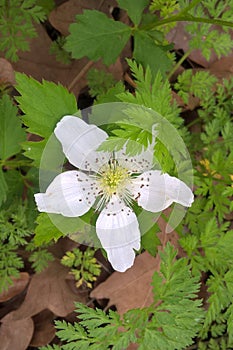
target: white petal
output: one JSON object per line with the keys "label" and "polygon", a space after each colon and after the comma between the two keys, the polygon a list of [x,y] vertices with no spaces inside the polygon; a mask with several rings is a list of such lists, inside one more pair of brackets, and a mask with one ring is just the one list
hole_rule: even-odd
{"label": "white petal", "polygon": [[64,116],[61,120],[57,125],[54,131],[55,135],[61,143],[63,148],[63,151],[70,163],[82,170],[91,170],[97,172],[99,168],[109,160],[109,155],[105,152],[96,152],[96,150],[100,145],[108,136],[106,132],[94,125],[89,125],[79,118],[74,116]]}
{"label": "white petal", "polygon": [[129,189],[140,206],[146,210],[153,212],[158,212],[163,210],[170,206],[174,202],[181,204],[184,206],[191,206],[194,198],[193,194],[190,188],[183,182],[177,178],[171,176],[167,174],[162,174],[161,171],[156,170],[152,170],[143,174],[132,180],[133,186]]}
{"label": "white petal", "polygon": [[124,167],[131,171],[133,173],[141,173],[145,171],[149,170],[153,167],[154,159],[154,147],[156,143],[157,130],[156,129],[156,124],[152,126],[152,143],[143,151],[139,154],[132,156],[127,155],[126,150],[126,145],[124,146],[122,150],[115,152],[116,158],[117,159],[119,164]]}
{"label": "white petal", "polygon": [[103,209],[98,218],[96,224],[96,229],[97,235],[104,249],[106,250],[108,258],[114,269],[120,272],[124,272],[133,265],[135,257],[134,249],[139,250],[140,248],[140,234],[138,221],[136,216],[132,210],[124,204],[125,203],[115,196],[113,196],[107,206]]}
{"label": "white petal", "polygon": [[35,194],[36,203],[40,212],[54,213],[61,214],[68,217],[76,217],[81,216],[87,212],[91,207],[94,203],[97,196],[98,188],[95,182],[91,178],[84,174],[78,171],[67,171],[55,177],[51,184],[47,187],[46,193],[39,193]]}
{"label": "white petal", "polygon": [[115,156],[119,164],[120,165],[125,168],[129,170],[133,173],[140,173],[149,170],[153,167],[153,152],[151,149],[147,149],[141,153],[132,157],[128,156],[125,151],[125,146],[122,151],[115,152]]}
{"label": "white petal", "polygon": [[173,177],[167,174],[164,174],[166,190],[166,195],[170,197],[173,201],[182,205],[186,207],[190,207],[192,204],[194,200],[194,196],[192,190],[182,181],[175,177]]}

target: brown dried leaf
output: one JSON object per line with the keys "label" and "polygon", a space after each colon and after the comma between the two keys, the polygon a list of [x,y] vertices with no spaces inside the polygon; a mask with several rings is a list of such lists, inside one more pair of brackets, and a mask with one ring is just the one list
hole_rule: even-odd
{"label": "brown dried leaf", "polygon": [[[99,299],[109,299],[108,306],[115,305],[119,313],[123,314],[127,311],[133,308],[140,308],[148,306],[153,302],[152,286],[151,285],[152,277],[155,271],[159,271],[160,265],[160,257],[158,253],[156,257],[152,257],[148,252],[145,252],[136,257],[134,265],[130,269],[123,273],[115,272],[104,282],[97,286],[91,293],[91,297]],[[163,246],[170,240],[174,245],[177,246],[178,234],[174,232],[167,234],[165,233],[166,223],[160,216],[158,223],[162,232],[159,235]]]}
{"label": "brown dried leaf", "polygon": [[2,324],[0,328],[0,338],[1,350],[26,350],[31,340],[33,334],[34,326],[33,320],[29,317],[21,320],[15,320],[15,310],[6,316],[1,320]]}
{"label": "brown dried leaf", "polygon": [[105,298],[110,299],[108,305],[115,305],[119,313],[123,314],[129,309],[147,306],[151,304],[153,300],[151,282],[154,271],[158,270],[160,261],[159,256],[155,258],[150,255],[146,251],[136,258],[133,267],[123,273],[115,272],[104,282],[95,288],[91,293],[91,297],[99,299]]}
{"label": "brown dried leaf", "polygon": [[22,292],[26,287],[29,281],[30,276],[29,275],[27,272],[21,272],[18,278],[12,278],[13,283],[8,289],[8,290],[0,294],[0,302],[4,302],[8,300],[9,300]]}
{"label": "brown dried leaf", "polygon": [[39,314],[33,317],[34,323],[35,328],[33,336],[30,343],[30,346],[36,347],[43,346],[51,342],[54,337],[56,332],[53,323],[54,318],[54,314],[48,310],[44,310]]}
{"label": "brown dried leaf", "polygon": [[75,18],[77,14],[81,14],[85,8],[91,10],[95,9],[105,13],[105,14],[110,15],[110,10],[117,6],[116,1],[112,0],[105,1],[93,0],[85,1],[87,0],[70,0],[57,7],[50,13],[49,18],[50,22],[61,34],[65,36],[69,34],[69,25],[74,22],[75,22]]}
{"label": "brown dried leaf", "polygon": [[[1,320],[2,324],[0,331],[0,339],[4,339],[4,346],[3,350],[25,350],[31,341],[34,347],[36,345],[44,345],[53,339],[55,331],[52,325],[53,314],[61,317],[65,317],[75,309],[74,303],[75,301],[86,302],[86,298],[85,294],[73,293],[70,287],[66,280],[68,269],[61,265],[58,259],[49,264],[48,268],[39,274],[34,275],[32,278],[25,298],[19,309],[8,314]],[[33,337],[34,324],[31,317],[34,316],[35,326],[35,332]]]}
{"label": "brown dried leaf", "polygon": [[214,74],[217,78],[225,78],[229,79],[233,74],[233,53],[228,56],[229,57],[224,57],[216,61],[210,65],[209,69],[210,73]]}
{"label": "brown dried leaf", "polygon": [[15,83],[15,76],[13,68],[11,64],[5,59],[4,58],[0,58],[0,85],[5,84],[10,85],[14,85]]}
{"label": "brown dried leaf", "polygon": [[67,283],[66,278],[68,271],[68,269],[61,265],[57,259],[49,264],[48,268],[47,268],[39,274],[35,274],[32,278],[24,301],[20,307],[15,313],[15,319],[22,319],[30,317],[35,315],[46,309],[51,310],[56,316],[64,317],[74,310],[74,301],[86,302],[86,298],[85,296],[73,293]]}
{"label": "brown dried leaf", "polygon": [[[13,64],[14,71],[22,72],[40,81],[43,79],[57,83],[59,82],[67,88],[72,84],[72,92],[77,96],[80,92],[87,84],[85,76],[90,67],[86,68],[90,61],[85,58],[78,60],[74,60],[68,65],[66,65],[56,61],[55,56],[49,53],[49,49],[51,44],[51,40],[48,36],[42,25],[40,24],[35,25],[38,37],[30,40],[30,52],[19,52],[19,61]],[[113,64],[107,68],[99,61],[93,64],[92,67],[99,69],[103,69],[113,74],[113,75],[116,80],[120,80],[123,75],[122,65],[119,59]],[[78,77],[77,81],[73,87],[72,81]]]}

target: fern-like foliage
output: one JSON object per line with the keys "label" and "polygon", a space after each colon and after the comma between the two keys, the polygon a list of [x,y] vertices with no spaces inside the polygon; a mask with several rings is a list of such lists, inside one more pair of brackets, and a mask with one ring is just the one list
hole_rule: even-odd
{"label": "fern-like foliage", "polygon": [[19,59],[17,54],[18,50],[25,51],[29,50],[29,44],[27,39],[32,38],[37,36],[36,31],[33,25],[33,22],[39,23],[45,19],[45,13],[42,7],[37,5],[37,0],[2,0],[0,4],[0,30],[1,34],[0,41],[0,51],[5,52],[5,57],[13,61],[17,61]]}
{"label": "fern-like foliage", "polygon": [[195,169],[195,188],[196,199],[188,212],[185,220],[190,232],[181,238],[180,242],[189,257],[194,275],[203,273],[204,282],[207,288],[207,300],[205,300],[207,311],[203,327],[199,335],[198,350],[220,349],[231,349],[233,345],[232,328],[233,315],[232,296],[232,286],[230,282],[232,275],[232,239],[233,231],[229,229],[229,224],[226,220],[233,210],[232,197],[233,193],[232,180],[233,169],[232,108],[233,78],[218,80],[209,73],[202,71],[192,75],[191,71],[185,71],[179,78],[175,87],[182,98],[188,104],[190,98],[194,97],[199,99],[200,106],[197,111],[198,117],[194,122],[198,124],[200,132],[192,132],[192,142],[191,155]]}
{"label": "fern-like foliage", "polygon": [[0,248],[0,292],[1,292],[8,289],[7,288],[12,284],[12,278],[14,277],[18,277],[19,275],[19,269],[21,269],[24,265],[22,258],[19,256],[15,250],[16,248],[17,247],[9,243],[2,243],[1,241]]}
{"label": "fern-like foliage", "polygon": [[[65,344],[61,346],[61,350],[108,349],[119,350],[126,349],[132,343],[138,343],[140,350],[150,349],[163,350],[180,350],[191,344],[196,334],[200,330],[203,316],[203,312],[201,308],[201,300],[195,298],[199,289],[198,276],[192,277],[186,257],[175,261],[176,251],[169,243],[161,254],[162,259],[160,273],[155,273],[152,281],[154,297],[154,301],[151,306],[141,309],[130,310],[124,314],[123,318],[116,312],[110,310],[108,314],[99,309],[94,310],[80,303],[76,303],[79,323],[70,324],[64,321],[56,321],[57,335]],[[52,349],[44,347],[43,350],[48,349]]]}
{"label": "fern-like foliage", "polygon": [[56,40],[51,43],[50,50],[50,54],[56,55],[55,56],[57,61],[67,65],[71,63],[71,57],[69,53],[64,49],[65,41],[66,43],[65,37],[60,36]]}
{"label": "fern-like foliage", "polygon": [[12,277],[16,277],[19,275],[19,271],[24,265],[22,258],[18,255],[17,251],[18,247],[26,245],[28,236],[31,236],[31,232],[28,229],[28,225],[26,215],[26,207],[19,203],[15,203],[6,209],[1,210],[0,215],[0,292],[7,289],[12,282]]}
{"label": "fern-like foliage", "polygon": [[198,109],[199,119],[195,120],[201,125],[202,133],[192,134],[192,141],[195,151],[192,155],[194,164],[196,164],[195,182],[197,186],[195,193],[199,197],[190,210],[187,217],[191,229],[196,231],[200,230],[195,227],[197,209],[199,214],[202,218],[206,217],[211,218],[212,214],[216,215],[219,221],[223,222],[225,216],[231,212],[233,208],[231,198],[233,192],[231,187],[233,170],[233,150],[232,129],[233,125],[231,112],[233,107],[232,101],[233,85],[233,79],[224,79],[218,83],[216,78],[207,72],[201,71],[193,75],[192,72],[187,70],[178,78],[178,82],[175,86],[179,94],[187,104],[191,95],[199,99],[201,108]]}
{"label": "fern-like foliage", "polygon": [[66,253],[61,260],[62,264],[70,268],[70,272],[74,277],[76,281],[76,286],[79,287],[84,284],[86,284],[88,288],[92,288],[92,284],[97,278],[100,274],[101,268],[94,256],[95,250],[88,248],[83,252],[76,248],[71,251],[66,252]]}
{"label": "fern-like foliage", "polygon": [[[213,344],[219,344],[217,348],[221,349],[220,344],[226,342],[228,350],[233,344],[232,320],[233,304],[232,295],[233,291],[232,284],[232,277],[233,279],[232,268],[233,258],[231,253],[233,248],[232,238],[233,230],[228,229],[230,223],[225,223],[219,227],[216,220],[213,216],[212,219],[204,218],[206,220],[203,222],[203,217],[199,217],[197,227],[202,230],[192,235],[187,235],[180,240],[181,245],[187,253],[193,268],[193,272],[201,271],[209,274],[206,284],[208,288],[209,296],[207,301],[208,307],[203,327],[200,333],[201,342],[200,349],[212,349]],[[208,344],[209,333],[212,339]]]}
{"label": "fern-like foliage", "polygon": [[95,97],[99,95],[102,95],[108,92],[108,90],[114,86],[116,82],[112,74],[106,72],[102,70],[94,69],[90,69],[87,75],[88,84],[89,88],[89,92],[92,97]]}
{"label": "fern-like foliage", "polygon": [[[183,120],[179,114],[179,109],[173,99],[170,85],[168,81],[163,79],[159,72],[154,79],[148,66],[145,72],[142,66],[134,61],[128,60],[133,75],[137,85],[134,95],[126,91],[116,95],[119,101],[125,103],[124,118],[122,112],[122,120],[116,123],[114,127],[110,127],[108,131],[110,135],[101,145],[99,150],[110,151],[116,151],[120,149],[124,146],[127,154],[133,155],[139,153],[153,143],[154,137],[156,136],[156,142],[154,146],[155,162],[166,172],[174,171],[175,167],[174,159],[178,159],[180,168],[182,164],[180,153],[183,148],[180,136],[181,135],[188,140],[188,135],[183,124]],[[174,145],[174,135],[176,135],[176,145]]]}
{"label": "fern-like foliage", "polygon": [[[185,29],[191,36],[189,41],[189,45],[190,49],[200,49],[204,57],[209,61],[212,51],[214,51],[218,57],[229,54],[232,49],[233,45],[230,34],[229,29],[224,27],[224,31],[220,31],[215,28],[210,24],[197,23],[193,22],[186,25]],[[216,0],[212,1],[208,0],[204,0],[199,2],[199,4],[191,9],[189,13],[197,17],[203,17],[216,18],[224,20],[231,20],[233,13],[233,5],[232,0],[226,0],[228,1],[220,0],[221,1]],[[179,0],[180,6],[182,9],[187,4],[187,0]]]}
{"label": "fern-like foliage", "polygon": [[202,71],[196,72],[194,75],[191,69],[186,69],[180,76],[179,74],[177,82],[175,85],[175,89],[178,90],[178,93],[185,103],[188,104],[189,100],[190,97],[193,96],[197,97],[201,99],[205,98],[206,95],[209,95],[209,91],[212,89],[213,85],[217,82],[217,78],[209,73],[208,71]]}
{"label": "fern-like foliage", "polygon": [[170,85],[168,81],[163,79],[161,74],[159,72],[154,79],[148,66],[144,72],[142,65],[135,63],[137,61],[127,60],[131,70],[133,76],[137,85],[136,88],[135,95],[131,93],[127,92],[118,95],[118,98],[123,102],[138,104],[152,109],[156,112],[160,114],[168,120],[172,124],[177,128],[181,127],[183,123],[183,119],[178,116],[180,111],[176,103],[172,99],[172,94]]}
{"label": "fern-like foliage", "polygon": [[23,245],[27,244],[27,237],[31,236],[32,232],[28,229],[28,225],[26,215],[26,207],[19,203],[13,203],[9,208],[1,210],[0,215],[0,233],[2,242],[7,242],[13,246]]}
{"label": "fern-like foliage", "polygon": [[53,254],[49,252],[47,248],[42,248],[44,247],[37,248],[33,242],[32,240],[28,245],[27,244],[26,250],[31,252],[31,253],[28,259],[31,264],[32,267],[36,273],[40,273],[42,271],[47,267],[49,262],[54,260],[54,258]]}
{"label": "fern-like foliage", "polygon": [[53,255],[48,251],[46,246],[36,247],[32,239],[34,224],[34,222],[30,222],[29,217],[33,214],[28,207],[28,203],[23,203],[20,201],[16,201],[16,202],[7,207],[3,208],[0,213],[0,292],[7,289],[12,282],[12,278],[19,276],[19,270],[24,267],[24,262],[19,250],[23,248],[30,253],[28,260],[32,263],[32,268],[38,273],[47,267],[49,261],[53,261]]}
{"label": "fern-like foliage", "polygon": [[[150,12],[154,12],[158,13],[158,11],[159,11],[161,19],[165,19],[171,17],[171,16],[179,11],[180,11],[180,6],[179,1],[173,0],[168,1],[166,0],[152,0],[149,8]],[[163,25],[161,29],[165,35],[166,34],[177,24],[174,22]]]}

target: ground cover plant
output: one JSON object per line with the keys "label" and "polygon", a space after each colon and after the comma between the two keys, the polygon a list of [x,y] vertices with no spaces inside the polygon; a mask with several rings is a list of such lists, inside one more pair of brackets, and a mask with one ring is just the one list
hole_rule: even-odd
{"label": "ground cover plant", "polygon": [[55,1],[32,0],[0,1],[0,252],[0,343],[3,350],[59,350],[92,349],[221,350],[233,348],[233,228],[232,224],[233,168],[232,106],[233,80],[232,29],[233,1],[185,0],[170,1],[158,0]]}

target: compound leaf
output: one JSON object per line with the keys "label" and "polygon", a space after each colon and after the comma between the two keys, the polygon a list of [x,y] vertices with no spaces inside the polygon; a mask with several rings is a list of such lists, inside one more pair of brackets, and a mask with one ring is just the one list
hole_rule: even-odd
{"label": "compound leaf", "polygon": [[118,3],[121,8],[127,11],[128,14],[130,18],[135,25],[138,25],[140,22],[144,8],[149,4],[149,1],[147,0],[136,0],[138,1],[130,0],[118,0]]}
{"label": "compound leaf", "polygon": [[77,22],[70,25],[70,34],[67,38],[67,41],[65,47],[68,51],[72,53],[72,57],[78,59],[86,56],[90,59],[96,61],[101,58],[106,65],[109,65],[115,61],[124,47],[130,36],[131,32],[131,28],[120,22],[115,21],[109,18],[104,14],[98,11],[92,10],[86,10],[80,15],[76,16]]}
{"label": "compound leaf", "polygon": [[154,40],[150,37],[149,37],[147,32],[143,31],[136,31],[134,37],[135,41],[134,56],[137,62],[142,64],[145,69],[149,66],[154,77],[159,71],[164,75],[171,67],[171,60],[169,59],[165,50],[162,46],[156,44]]}
{"label": "compound leaf", "polygon": [[22,117],[24,124],[28,127],[27,131],[40,136],[44,138],[44,140],[39,142],[28,141],[23,143],[23,148],[27,157],[34,160],[34,165],[39,167],[41,156],[49,138],[52,134],[56,124],[64,115],[75,114],[77,110],[76,100],[74,95],[68,92],[66,88],[61,85],[46,81],[45,80],[41,83],[32,78],[18,72],[16,76],[17,83],[16,88],[21,95],[16,98],[22,111],[25,115]]}
{"label": "compound leaf", "polygon": [[17,82],[16,89],[22,95],[17,98],[20,108],[25,114],[23,117],[24,124],[28,127],[28,131],[37,135],[44,137],[49,137],[53,131],[56,124],[64,115],[73,114],[77,112],[76,101],[75,96],[71,94],[61,85],[46,81],[45,80],[41,83],[29,76],[17,72],[16,79]]}

